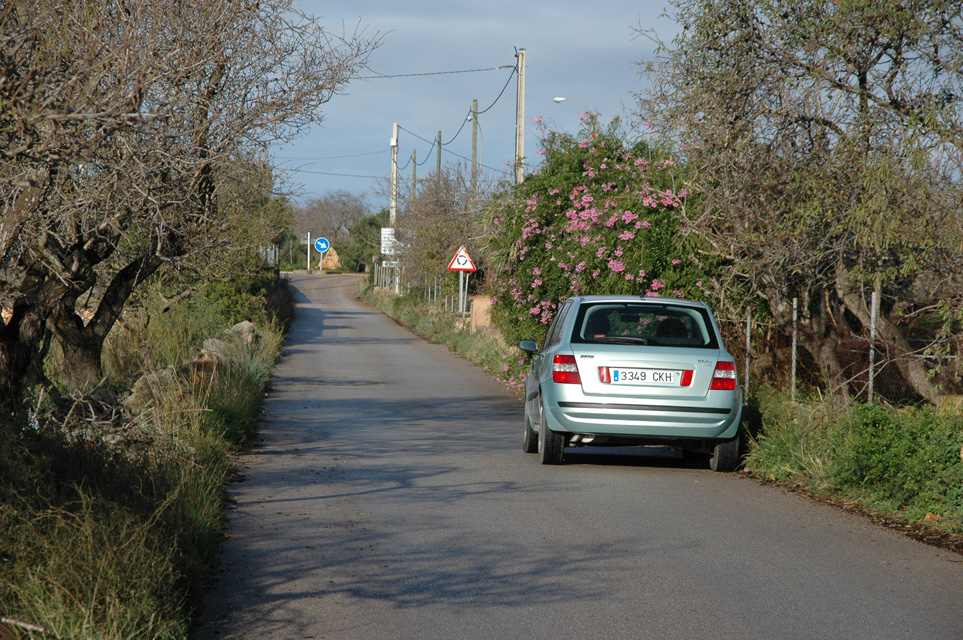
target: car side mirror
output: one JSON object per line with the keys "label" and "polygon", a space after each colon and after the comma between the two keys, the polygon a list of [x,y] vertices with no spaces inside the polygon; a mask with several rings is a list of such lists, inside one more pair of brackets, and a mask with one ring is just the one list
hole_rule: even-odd
{"label": "car side mirror", "polygon": [[521,340],[518,346],[522,350],[533,354],[538,352],[538,345],[536,341],[532,340]]}

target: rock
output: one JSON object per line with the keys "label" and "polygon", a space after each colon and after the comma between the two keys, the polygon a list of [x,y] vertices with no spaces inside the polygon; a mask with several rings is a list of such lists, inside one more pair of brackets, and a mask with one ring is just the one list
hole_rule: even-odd
{"label": "rock", "polygon": [[226,330],[229,335],[236,336],[245,344],[254,344],[258,338],[255,325],[249,321],[243,321]]}
{"label": "rock", "polygon": [[176,371],[174,367],[167,368],[146,372],[133,385],[130,393],[123,401],[128,408],[139,408],[158,403],[164,397],[171,393],[175,386],[179,393],[181,388],[177,384]]}
{"label": "rock", "polygon": [[341,265],[340,257],[335,249],[331,246],[324,254],[321,267],[323,269],[328,269],[333,270],[340,269]]}
{"label": "rock", "polygon": [[201,357],[207,356],[218,361],[219,364],[226,365],[230,359],[230,355],[232,348],[229,344],[221,340],[214,338],[210,338],[204,341],[201,354]]}
{"label": "rock", "polygon": [[165,399],[184,396],[189,389],[209,387],[220,370],[229,365],[230,345],[217,339],[209,339],[204,342],[204,347],[200,354],[193,359],[182,364],[148,372],[141,376],[134,384],[129,395],[124,399],[123,404],[130,409],[142,408],[151,405],[156,406],[163,403]]}

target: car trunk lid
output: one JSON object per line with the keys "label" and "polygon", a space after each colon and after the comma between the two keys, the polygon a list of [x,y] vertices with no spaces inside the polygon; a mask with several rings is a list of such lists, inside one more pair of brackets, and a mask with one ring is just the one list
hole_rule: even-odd
{"label": "car trunk lid", "polygon": [[[639,345],[594,343],[573,345],[575,360],[584,393],[602,396],[643,397],[704,397],[709,392],[722,351],[718,349],[666,347]],[[733,367],[731,377],[734,383],[735,372]],[[727,378],[731,374],[723,373]]]}

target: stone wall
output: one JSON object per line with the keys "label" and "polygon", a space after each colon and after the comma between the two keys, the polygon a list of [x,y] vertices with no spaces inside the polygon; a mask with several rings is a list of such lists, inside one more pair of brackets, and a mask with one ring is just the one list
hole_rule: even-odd
{"label": "stone wall", "polygon": [[491,304],[491,300],[490,296],[480,295],[474,295],[470,297],[470,331],[473,333],[481,329],[491,327],[491,316],[490,312]]}

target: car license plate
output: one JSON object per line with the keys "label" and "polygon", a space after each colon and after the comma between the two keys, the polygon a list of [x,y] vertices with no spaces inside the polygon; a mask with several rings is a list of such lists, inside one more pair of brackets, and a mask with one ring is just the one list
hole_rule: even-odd
{"label": "car license plate", "polygon": [[672,385],[676,382],[675,371],[669,370],[645,369],[621,369],[611,368],[611,384],[644,385]]}

